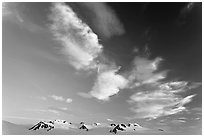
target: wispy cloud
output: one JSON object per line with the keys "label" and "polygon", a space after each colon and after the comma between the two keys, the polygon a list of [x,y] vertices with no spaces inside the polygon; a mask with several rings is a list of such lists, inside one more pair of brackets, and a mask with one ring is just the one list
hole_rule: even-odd
{"label": "wispy cloud", "polygon": [[58,101],[65,101],[65,100],[62,96],[52,95],[50,97],[55,100]]}
{"label": "wispy cloud", "polygon": [[178,81],[162,82],[167,76],[167,71],[161,71],[159,70],[159,66],[161,62],[163,59],[159,57],[156,58],[151,60],[146,57],[142,57],[136,56],[133,62],[132,69],[124,74],[128,77],[129,83],[129,87],[133,89],[136,93],[133,94],[128,101],[131,105],[132,107],[130,108],[135,114],[134,118],[145,118],[154,119],[163,116],[175,114],[183,111],[187,108],[183,106],[192,101],[192,98],[196,95],[190,95],[186,97],[182,97],[181,95],[178,95],[178,93],[185,92],[191,89],[198,88],[201,84],[202,83],[192,82],[182,81]]}
{"label": "wispy cloud", "polygon": [[9,7],[9,4],[5,2],[3,2],[2,5],[2,16],[4,17],[12,14],[12,13]]}
{"label": "wispy cloud", "polygon": [[66,101],[66,103],[71,103],[73,100],[71,98],[67,98]]}
{"label": "wispy cloud", "polygon": [[178,25],[182,25],[186,23],[186,20],[189,14],[195,6],[196,3],[194,2],[190,2],[187,4],[181,9],[177,19],[176,22]]}
{"label": "wispy cloud", "polygon": [[111,119],[107,118],[108,121],[114,121]]}
{"label": "wispy cloud", "polygon": [[73,101],[71,98],[67,98],[67,99],[62,96],[54,95],[54,94],[49,96],[51,97],[51,98],[57,101],[63,102],[70,103]]}
{"label": "wispy cloud", "polygon": [[175,114],[180,112],[186,110],[186,108],[187,107],[183,106],[192,101],[192,98],[196,95],[190,95],[186,97],[182,97],[182,96],[177,94],[177,93],[186,91],[192,86],[188,86],[185,81],[176,81],[178,82],[159,83],[153,86],[154,87],[152,90],[152,86],[148,87],[149,86],[143,87],[143,91],[140,91],[132,95],[128,101],[132,106],[130,109],[134,112],[136,113],[135,118],[147,118],[154,119],[158,117]]}
{"label": "wispy cloud", "polygon": [[128,80],[132,83],[134,83],[133,87],[138,86],[140,86],[142,84],[148,84],[155,83],[160,80],[165,78],[166,76],[166,71],[159,72],[155,73],[155,72],[158,68],[159,63],[162,61],[162,58],[155,58],[154,60],[150,60],[144,57],[142,57],[136,56],[133,62],[133,66],[131,71],[129,72],[127,72],[129,76],[128,75]]}
{"label": "wispy cloud", "polygon": [[91,95],[96,98],[100,100],[108,100],[110,96],[112,96],[118,93],[120,89],[121,89],[125,88],[128,82],[122,75],[117,74],[117,73],[120,68],[113,68],[111,69],[105,68],[109,70],[106,70],[98,73],[97,79],[94,85],[94,86],[90,92]]}
{"label": "wispy cloud", "polygon": [[31,16],[27,14],[29,14],[29,12],[25,12],[25,10],[29,10],[30,9],[26,9],[26,3],[9,2],[6,2],[2,3],[2,20],[14,23],[22,28],[23,28],[28,31],[33,33],[36,32],[47,32],[46,28],[43,27],[37,23],[33,20],[28,17]]}
{"label": "wispy cloud", "polygon": [[110,97],[116,94],[121,90],[119,89],[125,89],[128,84],[128,80],[124,77],[122,75],[118,74],[120,67],[114,66],[116,65],[99,64],[97,76],[96,80],[93,86],[91,91],[87,93],[83,92],[78,92],[77,94],[82,97],[87,98],[91,98],[93,97],[99,99],[99,100],[108,101]]}
{"label": "wispy cloud", "polygon": [[116,12],[109,6],[105,3],[97,2],[90,2],[88,3],[79,3],[83,6],[87,8],[88,8],[87,12],[91,12],[91,16],[93,27],[97,29],[97,31],[103,35],[104,36],[108,38],[114,35],[120,35],[124,33],[125,33],[125,28],[124,30],[123,24],[122,24],[117,16]]}
{"label": "wispy cloud", "polygon": [[66,107],[60,107],[60,109],[66,111],[64,110],[68,110],[68,108]]}
{"label": "wispy cloud", "polygon": [[49,17],[50,21],[51,21],[50,28],[56,40],[59,41],[62,47],[62,53],[68,57],[68,62],[77,69],[87,70],[91,69],[95,69],[97,66],[96,59],[98,56],[102,51],[102,45],[99,44],[97,35],[93,32],[89,26],[80,19],[72,9],[72,8],[64,3],[53,3],[51,9],[51,13]]}

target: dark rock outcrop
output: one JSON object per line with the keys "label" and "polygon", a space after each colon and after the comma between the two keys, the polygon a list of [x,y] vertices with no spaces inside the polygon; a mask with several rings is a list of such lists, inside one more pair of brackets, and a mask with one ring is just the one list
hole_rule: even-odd
{"label": "dark rock outcrop", "polygon": [[47,129],[47,131],[52,130],[50,129],[54,129],[54,125],[52,121],[47,122],[43,121],[40,121],[40,122],[33,126],[34,127],[29,128],[29,130],[37,130],[41,128],[42,129]]}
{"label": "dark rock outcrop", "polygon": [[109,132],[113,133],[112,132],[116,134],[118,130],[123,131],[125,131],[125,126],[124,128],[125,125],[123,123],[123,127],[121,124],[118,124],[118,125],[113,128],[113,129],[109,131]]}

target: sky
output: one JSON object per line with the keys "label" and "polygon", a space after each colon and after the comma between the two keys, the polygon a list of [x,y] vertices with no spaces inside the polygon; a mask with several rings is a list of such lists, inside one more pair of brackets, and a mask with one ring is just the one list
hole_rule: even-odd
{"label": "sky", "polygon": [[200,133],[202,128],[202,57],[202,7],[201,3],[155,3],[140,2],[130,3],[75,3],[3,3],[2,16],[2,102],[2,116],[3,120],[21,124],[32,124],[40,120],[60,119],[64,119],[71,122],[77,122],[84,121],[88,123],[99,122],[103,122],[107,123],[114,122],[136,122],[146,127],[157,128],[162,127],[170,133]]}

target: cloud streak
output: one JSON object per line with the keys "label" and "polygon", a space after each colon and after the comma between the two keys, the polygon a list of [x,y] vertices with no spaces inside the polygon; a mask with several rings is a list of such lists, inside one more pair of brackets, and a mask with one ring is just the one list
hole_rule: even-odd
{"label": "cloud streak", "polygon": [[159,71],[159,67],[160,63],[163,59],[159,57],[156,58],[151,60],[145,57],[142,57],[136,56],[133,62],[132,69],[124,74],[128,77],[129,83],[129,87],[136,92],[132,95],[128,101],[131,106],[130,108],[135,114],[134,118],[147,118],[154,119],[163,116],[175,114],[180,112],[186,110],[186,108],[187,107],[183,106],[192,101],[192,98],[196,95],[190,95],[186,97],[182,97],[181,95],[178,95],[178,93],[185,92],[192,89],[199,87],[201,85],[200,83],[196,83],[184,81],[178,81],[162,82],[161,80],[165,79],[167,76],[167,71]]}
{"label": "cloud streak", "polygon": [[190,2],[187,4],[181,9],[177,19],[176,22],[178,25],[182,25],[186,23],[186,19],[187,19],[189,14],[193,9],[196,5],[196,3],[194,2]]}
{"label": "cloud streak", "polygon": [[67,98],[66,101],[66,103],[71,103],[72,101],[72,99],[71,98]]}
{"label": "cloud streak", "polygon": [[52,94],[54,95],[50,95],[51,98],[57,101],[69,103],[71,103],[73,100],[70,98],[65,99],[63,96],[59,96]]}
{"label": "cloud streak", "polygon": [[[113,69],[103,61],[96,60],[102,51],[102,45],[99,44],[97,35],[92,31],[90,27],[79,19],[76,14],[71,8],[71,7],[63,3],[54,3],[51,9],[52,13],[49,17],[52,23],[51,22],[50,28],[55,37],[56,40],[60,42],[63,47],[62,51],[68,58],[69,63],[77,69],[80,70],[88,70],[99,69],[99,65],[102,66],[106,66],[106,70],[98,73],[96,81],[91,91],[87,94],[85,93],[79,93],[80,96],[85,97],[89,97],[88,94],[96,98],[100,100],[108,100],[110,96],[117,94],[119,90],[125,87],[127,82],[125,78],[117,73],[118,69]],[[106,34],[114,31],[106,32],[111,29],[104,26],[102,24],[108,25],[114,24],[115,26],[116,21],[115,17],[107,6],[108,5],[93,3],[94,7],[94,11],[96,7],[97,7],[105,13],[96,12],[98,18],[104,23],[96,25],[100,26],[102,25],[102,29]],[[107,20],[107,18],[113,18],[113,20]],[[105,16],[101,16],[101,14],[105,14]],[[64,99],[60,98],[62,99],[57,99],[62,101]],[[107,35],[112,35],[111,33]],[[106,10],[108,11],[106,14]],[[110,27],[113,28],[113,26]]]}
{"label": "cloud streak", "polygon": [[115,11],[109,6],[105,3],[97,2],[91,2],[87,3],[80,3],[81,6],[88,8],[88,10],[86,10],[91,12],[91,16],[93,27],[96,28],[97,31],[104,36],[104,37],[109,38],[114,35],[121,35],[125,33],[125,30],[123,25],[120,21]]}
{"label": "cloud streak", "polygon": [[186,83],[188,82],[180,81],[176,81],[178,82],[159,83],[156,85],[154,85],[154,90],[150,90],[152,89],[152,87],[150,88],[147,86],[144,88],[145,90],[137,92],[131,96],[129,101],[128,99],[128,102],[133,106],[129,109],[136,113],[135,114],[134,118],[147,118],[154,119],[163,116],[175,114],[180,112],[186,110],[186,108],[187,107],[183,106],[192,101],[192,98],[197,95],[190,95],[186,97],[182,97],[182,96],[177,94],[177,93],[186,91],[192,87],[194,87],[192,85],[188,86]]}
{"label": "cloud streak", "polygon": [[63,48],[62,49],[62,53],[68,57],[68,62],[74,67],[79,70],[79,69],[88,70],[93,69],[97,67],[96,63],[96,59],[98,56],[102,51],[102,45],[99,44],[97,35],[92,31],[90,27],[81,20],[72,9],[72,8],[64,3],[53,3],[51,9],[51,13],[49,17],[49,18],[52,23],[50,24],[50,28],[56,40],[59,41]]}
{"label": "cloud streak", "polygon": [[93,88],[92,87],[92,91],[90,91],[90,94],[94,97],[101,100],[109,100],[109,97],[114,95],[118,93],[120,90],[121,89],[125,88],[128,82],[122,75],[117,74],[119,68],[115,68],[117,69],[113,69],[107,70],[103,72],[99,72],[98,76]]}
{"label": "cloud streak", "polygon": [[111,121],[112,122],[114,120],[107,118],[107,121]]}
{"label": "cloud streak", "polygon": [[166,76],[166,71],[159,72],[155,73],[155,72],[158,68],[159,63],[162,61],[162,60],[163,59],[158,57],[153,60],[150,60],[144,57],[142,57],[136,56],[133,62],[133,66],[131,71],[126,73],[128,73],[128,80],[132,83],[134,83],[134,85],[132,85],[132,89],[133,88],[142,84],[149,84],[158,82],[160,80],[164,79]]}
{"label": "cloud streak", "polygon": [[57,101],[61,101],[61,102],[65,100],[62,96],[52,95],[50,97],[55,100]]}

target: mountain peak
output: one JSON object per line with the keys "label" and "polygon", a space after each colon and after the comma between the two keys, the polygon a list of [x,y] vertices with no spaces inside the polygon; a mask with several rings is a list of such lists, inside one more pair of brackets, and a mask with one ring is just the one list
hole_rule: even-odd
{"label": "mountain peak", "polygon": [[100,128],[104,127],[106,128],[110,128],[109,132],[111,133],[115,133],[115,135],[118,131],[129,132],[130,132],[138,130],[145,129],[145,128],[136,123],[127,123],[129,124],[121,123],[117,124],[113,123],[108,124],[106,123],[98,123],[96,122],[92,124],[85,124],[85,122],[81,122],[78,124],[72,124],[71,122],[67,122],[66,120],[57,119],[52,121],[52,120],[45,122],[47,121],[41,121],[39,122],[35,125],[28,130],[30,130],[47,129],[45,130],[49,131],[56,128],[68,130],[69,129],[81,129],[87,131],[89,131],[89,129]]}

